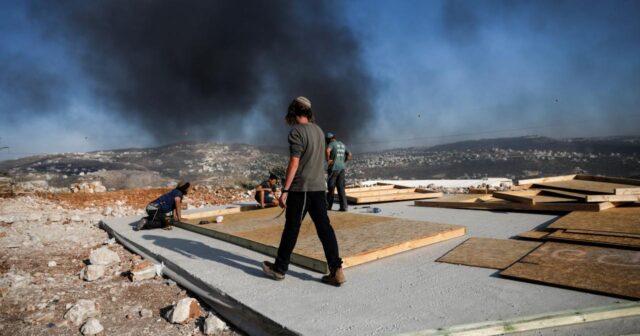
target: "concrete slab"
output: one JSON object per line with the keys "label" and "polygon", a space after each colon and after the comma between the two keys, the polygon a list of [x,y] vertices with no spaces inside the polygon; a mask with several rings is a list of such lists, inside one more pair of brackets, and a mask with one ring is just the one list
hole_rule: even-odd
{"label": "concrete slab", "polygon": [[[594,307],[629,301],[571,290],[499,278],[495,270],[433,262],[468,237],[510,238],[521,232],[534,229],[554,219],[552,215],[413,207],[410,202],[375,205],[382,209],[381,215],[443,223],[465,225],[469,233],[465,236],[354,267],[345,271],[348,282],[338,289],[319,283],[319,274],[292,265],[285,281],[277,282],[263,276],[260,266],[261,261],[270,259],[258,253],[234,245],[176,228],[171,231],[155,230],[135,232],[130,225],[138,218],[108,219],[103,225],[132,247],[165,262],[169,266],[168,273],[197,283],[194,291],[200,295],[208,295],[222,315],[251,334],[282,334],[299,333],[307,335],[387,335],[492,320],[509,319],[521,316],[557,311]],[[364,211],[367,209],[351,207],[352,211]]]}

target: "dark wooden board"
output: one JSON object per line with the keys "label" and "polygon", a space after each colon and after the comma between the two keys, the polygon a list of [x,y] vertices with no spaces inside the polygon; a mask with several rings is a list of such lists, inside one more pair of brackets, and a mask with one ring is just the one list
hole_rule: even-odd
{"label": "dark wooden board", "polygon": [[506,268],[539,246],[542,243],[536,242],[505,239],[499,239],[475,237],[468,239],[446,254],[435,261],[456,264],[497,269],[504,269]]}
{"label": "dark wooden board", "polygon": [[594,243],[598,244],[628,247],[633,248],[640,248],[640,238],[623,237],[606,235],[590,234],[566,232],[565,230],[557,230],[544,238],[551,240],[576,241],[577,242]]}
{"label": "dark wooden board", "polygon": [[640,207],[619,207],[596,213],[592,212],[576,211],[566,215],[557,220],[548,226],[548,228],[574,230],[585,230],[635,234],[640,234]]}
{"label": "dark wooden board", "polygon": [[546,242],[535,250],[500,273],[501,276],[583,290],[628,298],[640,299],[640,251],[550,242]]}

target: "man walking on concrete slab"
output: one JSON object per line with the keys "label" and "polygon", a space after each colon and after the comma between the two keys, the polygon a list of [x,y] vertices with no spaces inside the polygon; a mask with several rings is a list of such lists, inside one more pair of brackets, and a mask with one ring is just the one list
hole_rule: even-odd
{"label": "man walking on concrete slab", "polygon": [[326,199],[326,186],[324,178],[325,145],[323,131],[314,122],[310,101],[304,97],[298,97],[291,102],[285,120],[291,128],[288,138],[290,153],[285,182],[281,193],[279,205],[286,209],[285,224],[275,262],[264,261],[262,267],[265,274],[276,280],[283,280],[288,269],[290,258],[295,246],[303,219],[308,211],[315,226],[319,238],[322,244],[330,273],[321,278],[324,283],[339,286],[346,281],[342,268],[342,261],[340,257],[336,236],[327,214]]}
{"label": "man walking on concrete slab", "polygon": [[327,183],[328,187],[327,202],[327,206],[328,210],[331,210],[334,199],[334,190],[337,188],[340,207],[338,211],[347,211],[347,200],[345,192],[345,162],[351,159],[351,154],[343,143],[337,140],[335,135],[331,132],[327,132],[326,137],[327,142],[328,142],[326,150],[326,159],[328,166],[328,176]]}

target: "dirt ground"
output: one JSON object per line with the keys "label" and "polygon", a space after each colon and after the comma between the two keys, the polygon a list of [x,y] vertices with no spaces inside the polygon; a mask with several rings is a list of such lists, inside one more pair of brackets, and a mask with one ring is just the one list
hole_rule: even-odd
{"label": "dirt ground", "polygon": [[[141,209],[166,189],[137,189],[93,194],[46,194],[0,198],[0,335],[81,335],[80,326],[75,325],[64,317],[71,306],[81,299],[93,300],[97,303],[100,314],[97,318],[105,329],[100,335],[202,335],[202,325],[209,309],[201,302],[204,313],[200,317],[183,325],[170,323],[162,314],[179,300],[191,295],[171,280],[161,277],[133,282],[128,277],[133,261],[141,258],[109,239],[108,234],[98,227],[99,220],[107,216],[123,216],[142,213]],[[80,273],[87,263],[91,250],[106,246],[120,256],[120,263],[110,268],[104,277],[91,282],[80,279]],[[225,190],[209,193],[205,189],[189,194],[191,204],[205,205],[227,204],[247,197],[236,191]],[[240,335],[239,331],[231,326],[215,335]],[[152,311],[151,317],[141,317],[142,308]]]}

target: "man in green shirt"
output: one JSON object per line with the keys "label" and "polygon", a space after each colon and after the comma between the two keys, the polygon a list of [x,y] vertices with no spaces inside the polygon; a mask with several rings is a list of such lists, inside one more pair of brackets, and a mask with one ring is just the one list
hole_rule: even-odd
{"label": "man in green shirt", "polygon": [[327,202],[327,206],[328,210],[331,210],[334,199],[334,191],[337,187],[339,202],[340,206],[339,211],[347,211],[347,200],[345,192],[345,161],[351,160],[351,154],[346,147],[341,141],[338,141],[333,133],[327,132],[326,137],[328,144],[326,150],[326,159],[328,166],[328,176],[327,183],[328,187]]}
{"label": "man in green shirt", "polygon": [[324,178],[325,144],[323,131],[314,122],[310,101],[304,97],[297,97],[290,105],[285,120],[291,128],[288,138],[290,155],[284,186],[281,192],[279,204],[286,209],[285,224],[275,262],[264,261],[262,267],[265,274],[276,280],[283,280],[288,269],[290,258],[295,246],[303,219],[308,211],[314,224],[319,238],[322,244],[330,273],[322,277],[322,282],[335,286],[339,286],[346,281],[342,268],[342,260],[339,255],[337,239],[327,214],[326,199],[326,186]]}

